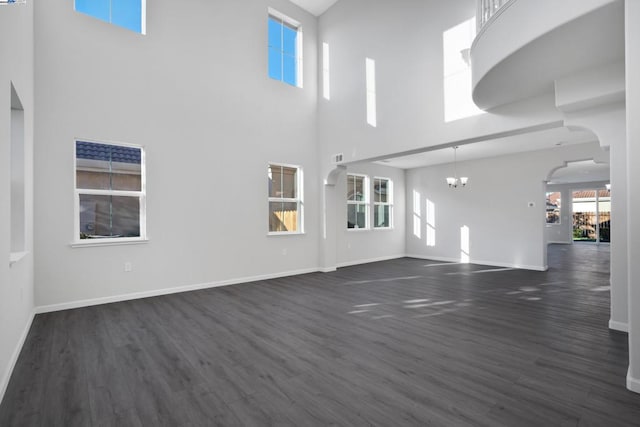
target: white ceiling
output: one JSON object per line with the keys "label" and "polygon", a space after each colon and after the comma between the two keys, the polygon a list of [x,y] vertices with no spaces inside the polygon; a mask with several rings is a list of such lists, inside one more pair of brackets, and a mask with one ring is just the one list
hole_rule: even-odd
{"label": "white ceiling", "polygon": [[312,14],[318,16],[325,12],[328,8],[332,6],[338,0],[289,0],[293,3],[306,10]]}
{"label": "white ceiling", "polygon": [[[580,144],[597,140],[593,133],[586,131],[571,131],[566,128],[563,127],[478,142],[458,147],[457,160],[462,161],[500,156],[509,154],[553,148],[562,145]],[[389,166],[406,169],[449,163],[453,162],[454,151],[449,147],[443,149],[433,150],[407,156],[392,157],[375,162]]]}
{"label": "white ceiling", "polygon": [[[571,131],[565,128],[553,129],[478,142],[462,146],[457,151],[457,161],[463,161],[552,148],[559,146],[590,142],[598,140],[590,131]],[[568,183],[609,180],[609,164],[596,164],[591,160],[590,162],[569,162],[568,167],[557,170],[553,176],[553,183]],[[432,150],[406,156],[392,157],[375,162],[398,168],[407,169],[449,163],[453,162],[453,151],[451,147],[443,149]],[[320,16],[339,0],[289,0],[315,16]]]}
{"label": "white ceiling", "polygon": [[561,184],[587,182],[604,181],[609,181],[610,173],[609,164],[605,164],[595,163],[593,160],[569,162],[566,167],[556,170],[552,176],[550,182],[552,184]]}

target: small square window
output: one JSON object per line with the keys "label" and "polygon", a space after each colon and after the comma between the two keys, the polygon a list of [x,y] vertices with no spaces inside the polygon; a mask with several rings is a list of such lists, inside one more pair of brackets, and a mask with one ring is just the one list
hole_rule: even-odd
{"label": "small square window", "polygon": [[302,87],[302,33],[300,24],[288,17],[272,9],[269,9],[268,22],[268,74],[270,78],[284,82],[293,86]]}

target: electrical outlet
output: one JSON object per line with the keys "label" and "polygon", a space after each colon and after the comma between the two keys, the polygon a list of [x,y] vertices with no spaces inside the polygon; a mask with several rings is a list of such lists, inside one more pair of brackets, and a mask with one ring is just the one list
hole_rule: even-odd
{"label": "electrical outlet", "polygon": [[124,265],[124,271],[127,272],[131,272],[133,268],[132,267],[132,263],[130,262],[125,262]]}

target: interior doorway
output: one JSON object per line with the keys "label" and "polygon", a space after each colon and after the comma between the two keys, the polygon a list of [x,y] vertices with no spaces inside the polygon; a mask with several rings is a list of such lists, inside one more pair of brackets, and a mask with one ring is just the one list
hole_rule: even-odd
{"label": "interior doorway", "polygon": [[611,197],[610,190],[606,188],[596,188],[592,189],[586,189],[574,190],[572,193],[572,213],[573,229],[572,234],[574,242],[583,242],[610,243],[611,239]]}

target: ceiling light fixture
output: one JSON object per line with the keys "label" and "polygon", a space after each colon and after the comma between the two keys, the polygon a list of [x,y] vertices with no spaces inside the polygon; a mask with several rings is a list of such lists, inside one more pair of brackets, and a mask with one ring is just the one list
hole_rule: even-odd
{"label": "ceiling light fixture", "polygon": [[446,177],[447,184],[452,188],[457,188],[458,186],[465,187],[468,181],[468,177],[462,177],[458,178],[457,173],[457,152],[458,146],[454,146],[454,177]]}

